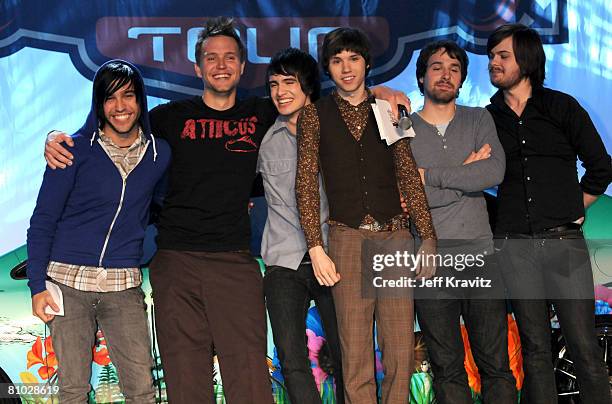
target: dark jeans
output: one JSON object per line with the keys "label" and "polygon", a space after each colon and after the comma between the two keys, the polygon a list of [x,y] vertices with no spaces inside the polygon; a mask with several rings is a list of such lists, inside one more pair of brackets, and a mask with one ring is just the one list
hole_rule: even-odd
{"label": "dark jeans", "polygon": [[[434,375],[434,382],[433,386],[437,401],[442,404],[454,403],[473,403],[464,364],[465,353],[460,326],[460,317],[462,316],[467,330],[472,353],[481,377],[483,402],[488,403],[515,404],[517,399],[514,376],[510,370],[508,352],[506,302],[501,299],[477,299],[470,296],[482,294],[477,288],[465,292],[456,298],[426,299],[419,299],[415,301],[416,312],[428,351]],[[487,257],[486,262],[487,271],[482,272],[495,281],[497,269],[493,257]]]}
{"label": "dark jeans", "polygon": [[[521,402],[537,404],[558,403],[552,361],[551,334],[548,304],[553,303],[571,357],[574,362],[582,402],[592,404],[610,404],[610,390],[602,353],[596,340],[592,275],[587,248],[580,230],[570,230],[562,232],[545,232],[537,234],[506,234],[507,239],[499,242],[503,278],[509,292],[521,339],[524,371],[525,376]],[[530,289],[534,285],[541,289],[541,295],[524,295],[525,289]]]}
{"label": "dark jeans", "polygon": [[344,403],[344,394],[341,361],[341,357],[334,303],[329,287],[319,285],[315,278],[310,264],[301,264],[297,270],[276,266],[267,267],[266,274],[264,278],[264,290],[266,298],[266,304],[272,328],[274,341],[278,354],[290,399],[292,404],[304,404],[321,403],[321,398],[316,386],[312,373],[308,353],[306,331],[306,317],[312,298],[315,302],[321,317],[330,354],[333,361],[334,374],[336,385],[336,403]]}

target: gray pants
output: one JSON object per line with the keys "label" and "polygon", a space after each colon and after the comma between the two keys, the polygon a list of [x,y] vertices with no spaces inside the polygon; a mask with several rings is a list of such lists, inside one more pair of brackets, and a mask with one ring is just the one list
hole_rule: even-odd
{"label": "gray pants", "polygon": [[92,352],[98,327],[104,333],[110,357],[117,370],[120,388],[128,403],[154,403],[155,395],[151,371],[152,367],[151,346],[144,300],[144,294],[140,288],[134,288],[119,292],[96,293],[80,291],[58,283],[63,295],[65,316],[56,316],[49,324],[53,345],[58,361],[58,377],[60,401],[63,404],[76,403],[86,403],[90,387]]}

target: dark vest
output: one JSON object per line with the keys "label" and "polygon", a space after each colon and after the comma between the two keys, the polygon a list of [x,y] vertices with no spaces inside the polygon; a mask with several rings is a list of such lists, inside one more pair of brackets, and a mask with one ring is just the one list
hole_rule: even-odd
{"label": "dark vest", "polygon": [[355,140],[342,118],[340,111],[332,95],[320,99],[316,103],[320,126],[320,140],[319,153],[320,167],[329,204],[330,219],[357,228],[368,213],[382,224],[402,212],[395,171],[393,152],[380,137],[373,112],[370,108],[368,122],[360,141]]}

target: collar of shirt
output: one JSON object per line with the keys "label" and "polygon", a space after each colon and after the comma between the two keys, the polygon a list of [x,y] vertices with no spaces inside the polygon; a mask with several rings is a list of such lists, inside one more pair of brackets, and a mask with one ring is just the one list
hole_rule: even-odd
{"label": "collar of shirt", "polygon": [[356,105],[353,105],[338,94],[337,90],[334,90],[333,95],[332,95],[338,107],[340,114],[350,133],[354,138],[355,140],[360,141],[368,122],[371,109],[372,94],[366,87],[367,96],[363,101]]}
{"label": "collar of shirt", "polygon": [[[513,114],[515,113],[513,111],[505,102],[503,90],[499,89],[490,99],[491,104],[498,108],[502,111],[509,112]],[[534,103],[540,103],[545,90],[543,87],[539,87],[533,89],[530,97],[527,102],[528,105]]]}
{"label": "collar of shirt", "polygon": [[105,135],[102,129],[99,129],[99,133],[101,141],[103,142],[105,146],[115,148],[113,149],[118,149],[130,151],[142,145],[146,144],[147,140],[141,128],[139,128],[138,138],[127,148],[118,146],[114,143],[110,137]]}
{"label": "collar of shirt", "polygon": [[332,90],[332,94],[338,105],[343,108],[363,108],[364,106],[369,108],[369,104],[373,102],[374,97],[370,89],[366,87],[365,89],[367,94],[366,98],[363,101],[356,105],[351,104],[350,102],[341,97],[336,89]]}
{"label": "collar of shirt", "polygon": [[286,137],[293,142],[291,143],[296,143],[297,141],[296,135],[291,134],[288,127],[287,123],[287,119],[282,119],[285,117],[279,116],[275,121],[266,134],[263,139],[260,148],[260,160],[261,158],[261,152],[267,150],[271,147],[275,149],[277,148],[279,144],[286,144],[284,140]]}
{"label": "collar of shirt", "polygon": [[296,136],[291,134],[287,125],[287,120],[283,116],[279,116],[267,132],[263,139],[259,149],[257,167],[258,172],[262,170],[262,164],[272,161],[282,159],[284,160],[289,159],[297,160],[297,140]]}
{"label": "collar of shirt", "polygon": [[278,116],[273,125],[271,126],[270,133],[273,134],[277,133],[282,131],[286,133],[286,135],[290,136],[292,135],[289,129],[287,124],[288,120],[289,119],[283,116]]}

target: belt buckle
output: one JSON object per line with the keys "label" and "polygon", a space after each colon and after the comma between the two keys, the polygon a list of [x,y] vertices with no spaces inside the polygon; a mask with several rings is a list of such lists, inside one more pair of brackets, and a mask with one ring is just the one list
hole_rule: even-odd
{"label": "belt buckle", "polygon": [[359,229],[366,230],[373,232],[378,232],[382,230],[382,227],[378,221],[373,222],[375,223],[363,224],[359,225]]}
{"label": "belt buckle", "polygon": [[360,224],[359,227],[360,230],[365,230],[372,231],[372,224]]}

